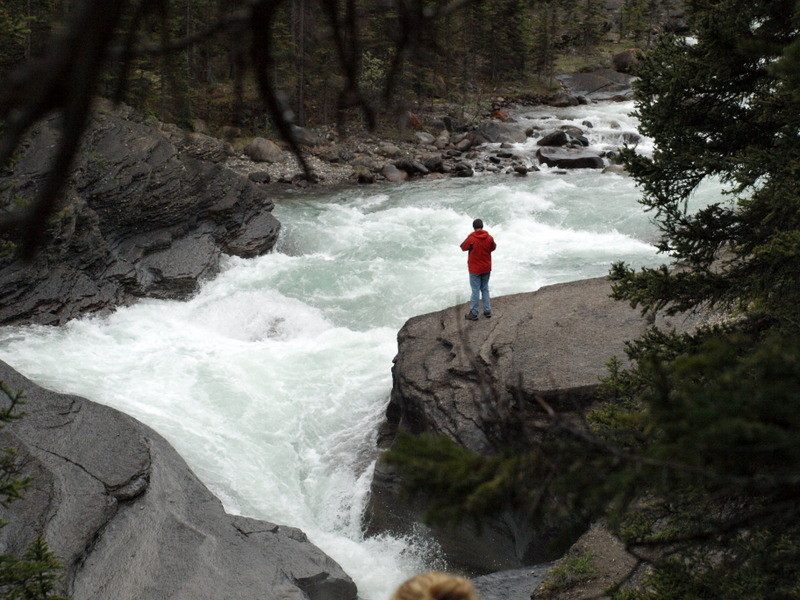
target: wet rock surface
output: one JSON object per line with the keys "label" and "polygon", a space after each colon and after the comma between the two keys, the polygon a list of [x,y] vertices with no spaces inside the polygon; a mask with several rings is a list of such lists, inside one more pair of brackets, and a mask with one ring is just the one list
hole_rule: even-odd
{"label": "wet rock surface", "polygon": [[576,73],[560,74],[555,77],[566,89],[569,94],[578,98],[584,98],[589,101],[620,100],[633,98],[631,83],[636,78],[628,74],[619,72],[609,69],[599,69],[588,73]]}
{"label": "wet rock surface", "polygon": [[[25,323],[59,324],[86,313],[103,311],[145,297],[185,299],[196,291],[199,283],[217,273],[222,253],[251,257],[268,251],[276,242],[280,225],[270,212],[273,206],[263,186],[221,165],[230,152],[226,143],[200,133],[189,133],[138,115],[128,108],[99,109],[83,141],[82,149],[65,193],[65,201],[48,228],[46,244],[31,264],[16,260],[9,249],[18,240],[12,237],[0,255],[0,324]],[[29,141],[10,171],[0,173],[0,211],[30,205],[44,184],[57,138],[57,124],[52,120],[42,125]]]}
{"label": "wet rock surface", "polygon": [[[391,448],[398,431],[441,434],[476,452],[489,455],[505,447],[525,447],[537,439],[549,417],[537,399],[544,399],[555,411],[568,415],[582,412],[595,401],[600,378],[606,375],[606,362],[615,355],[625,364],[624,343],[643,334],[650,324],[638,311],[610,298],[610,283],[605,277],[545,287],[535,292],[493,298],[493,317],[472,323],[463,319],[468,307],[464,305],[410,319],[398,333],[398,352],[393,369],[393,390],[379,438],[379,446]],[[548,542],[558,536],[566,540],[574,529],[576,538],[584,524],[567,521],[547,524],[537,531],[520,515],[509,513],[487,521],[480,533],[468,523],[458,529],[432,529],[431,534],[440,543],[449,562],[478,574],[556,559],[566,547],[554,547]],[[411,504],[400,496],[401,477],[381,461],[376,468],[368,514],[370,531],[407,531],[418,525],[426,507],[423,499]],[[699,317],[680,317],[656,321],[656,327],[686,330],[695,327]]]}
{"label": "wet rock surface", "polygon": [[0,531],[1,551],[20,553],[37,534],[42,534],[65,566],[64,590],[73,600],[108,598],[120,600],[296,598],[314,600],[356,600],[356,586],[334,561],[311,544],[299,529],[227,514],[219,501],[203,485],[167,441],[145,425],[117,411],[79,397],[55,393],[33,384],[0,360],[0,379],[13,390],[26,393],[25,416],[0,432],[1,444],[16,449],[23,475],[34,476],[34,484],[24,498],[0,510],[0,517],[10,523]]}

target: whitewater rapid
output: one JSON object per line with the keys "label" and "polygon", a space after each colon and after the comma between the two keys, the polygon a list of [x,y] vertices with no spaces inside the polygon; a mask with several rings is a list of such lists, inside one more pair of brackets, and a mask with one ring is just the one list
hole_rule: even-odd
{"label": "whitewater rapid", "polygon": [[[624,260],[636,266],[660,264],[665,259],[655,254],[656,230],[637,202],[639,194],[629,177],[584,170],[563,174],[546,170],[528,177],[487,176],[286,195],[277,199],[274,213],[283,224],[280,241],[273,253],[253,259],[226,258],[221,273],[188,302],[145,300],[103,318],[84,318],[58,328],[30,327],[0,328],[0,357],[27,376],[54,390],[79,394],[135,416],[164,435],[231,512],[301,528],[354,578],[364,600],[385,600],[406,576],[439,565],[435,550],[416,539],[365,538],[360,523],[376,455],[375,438],[391,388],[391,367],[397,331],[409,317],[466,302],[469,294],[465,258],[457,247],[470,231],[472,219],[479,216],[498,243],[490,285],[494,296],[534,290],[544,285],[606,274],[612,261]],[[589,138],[596,149],[615,146],[621,133],[636,131],[630,103],[563,109],[537,109],[523,113],[547,127],[592,121]],[[719,195],[717,189],[709,189],[701,204]],[[530,142],[518,146],[522,153],[536,150]],[[653,150],[649,140],[642,140],[643,151]]]}

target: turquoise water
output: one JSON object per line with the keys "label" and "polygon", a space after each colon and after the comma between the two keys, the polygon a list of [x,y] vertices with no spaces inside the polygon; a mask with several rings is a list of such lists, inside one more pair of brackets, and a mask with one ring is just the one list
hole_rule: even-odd
{"label": "turquoise water", "polygon": [[[405,577],[436,564],[436,551],[418,540],[384,537],[364,539],[360,520],[371,479],[375,438],[391,388],[391,361],[396,352],[396,333],[408,317],[468,301],[466,257],[457,246],[471,230],[472,219],[480,216],[497,242],[491,286],[494,295],[533,291],[544,285],[606,274],[612,261],[624,260],[636,266],[662,263],[652,245],[656,232],[637,202],[638,193],[630,178],[591,170],[561,174],[545,171],[523,178],[503,175],[293,194],[276,199],[275,214],[284,225],[276,251],[255,259],[227,258],[220,274],[188,302],[146,300],[104,318],[86,318],[59,328],[0,328],[0,357],[40,384],[109,404],[144,421],[168,439],[231,512],[299,527],[354,578],[365,600],[384,600]],[[636,125],[626,113],[629,103],[532,115],[549,123],[581,122],[591,110],[593,144],[600,149]],[[713,185],[695,200],[701,204],[719,196]],[[653,149],[645,139],[644,152]]]}

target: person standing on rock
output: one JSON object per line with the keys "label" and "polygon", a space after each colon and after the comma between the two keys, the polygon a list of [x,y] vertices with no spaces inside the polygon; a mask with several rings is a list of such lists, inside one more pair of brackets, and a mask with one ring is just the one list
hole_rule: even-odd
{"label": "person standing on rock", "polygon": [[474,321],[478,319],[479,310],[478,305],[479,295],[482,299],[484,316],[488,319],[492,316],[488,284],[492,265],[491,254],[496,248],[496,243],[490,234],[483,229],[483,223],[481,219],[474,219],[473,224],[474,231],[460,245],[462,251],[468,252],[468,267],[471,290],[471,303],[470,312],[465,315],[465,319]]}

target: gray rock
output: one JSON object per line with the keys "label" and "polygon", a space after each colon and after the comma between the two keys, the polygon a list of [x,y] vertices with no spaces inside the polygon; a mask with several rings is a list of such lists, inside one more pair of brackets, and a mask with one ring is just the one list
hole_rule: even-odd
{"label": "gray rock", "polygon": [[566,131],[558,130],[547,134],[536,142],[538,146],[547,146],[558,147],[565,146],[570,140],[570,138]]}
{"label": "gray rock", "polygon": [[429,173],[429,169],[425,165],[418,161],[413,159],[401,159],[393,163],[395,167],[406,172],[410,175],[420,174],[421,175],[426,175]]}
{"label": "gray rock", "polygon": [[22,390],[26,393],[25,417],[2,430],[2,443],[18,450],[24,474],[35,477],[34,487],[23,498],[0,512],[9,525],[0,531],[0,541],[5,551],[20,552],[36,534],[42,534],[65,567],[64,592],[75,600],[106,598],[121,600],[201,600],[293,597],[302,600],[356,600],[356,585],[333,560],[307,541],[304,534],[296,529],[229,514],[160,435],[141,423],[113,409],[73,396],[58,394],[37,386],[0,361],[0,378],[14,390]]}
{"label": "gray rock", "polygon": [[580,100],[576,95],[563,91],[559,91],[547,100],[548,105],[556,107],[565,107],[576,106],[580,104]]}
{"label": "gray rock", "polygon": [[[526,448],[539,436],[538,426],[546,416],[536,400],[541,397],[560,413],[580,412],[595,401],[600,378],[606,374],[606,362],[615,355],[626,364],[625,342],[642,335],[651,323],[627,304],[610,299],[610,283],[605,277],[545,287],[536,292],[493,298],[493,318],[465,324],[466,304],[410,319],[398,333],[398,352],[393,369],[393,390],[378,440],[381,447],[391,447],[399,429],[416,434],[425,432],[442,434],[475,452],[490,454],[507,447]],[[510,512],[485,521],[479,534],[469,522],[457,529],[433,529],[429,532],[440,544],[450,564],[478,573],[514,568],[557,558],[585,524],[566,519],[537,530],[521,515]],[[401,482],[396,472],[381,461],[376,468],[368,511],[369,532],[407,532],[417,528],[426,507],[424,500],[409,503],[399,495]],[[689,317],[676,317],[655,322],[656,326],[686,331],[696,324]]]}
{"label": "gray rock", "polygon": [[[30,264],[8,256],[0,257],[0,323],[60,324],[85,313],[106,311],[142,297],[185,298],[196,292],[200,281],[217,273],[221,252],[251,257],[268,251],[276,242],[280,224],[271,214],[273,205],[263,187],[218,163],[226,154],[224,143],[199,133],[188,134],[172,126],[156,126],[127,107],[116,109],[100,108],[84,136],[82,148],[65,192],[66,203],[47,230],[44,248]],[[0,181],[0,211],[19,202],[32,202],[44,184],[57,138],[57,124],[53,119],[43,125],[27,143],[26,151]]]}
{"label": "gray rock", "polygon": [[437,153],[428,153],[430,154],[425,154],[420,157],[421,162],[428,171],[432,173],[436,172],[443,173],[444,163],[441,154]]}
{"label": "gray rock", "polygon": [[249,158],[255,162],[263,162],[274,163],[281,162],[285,159],[285,155],[279,146],[270,140],[260,137],[256,137],[245,147],[244,152]]}
{"label": "gray rock", "polygon": [[455,166],[456,177],[472,177],[474,174],[474,170],[468,164],[464,163],[457,163]]}
{"label": "gray rock", "polygon": [[401,149],[394,144],[387,142],[383,142],[378,148],[378,152],[382,155],[387,157],[392,158],[398,157],[401,153]]}
{"label": "gray rock", "polygon": [[415,132],[414,136],[418,143],[424,145],[431,145],[435,142],[436,138],[429,133],[425,132]]}
{"label": "gray rock", "polygon": [[466,136],[456,143],[455,146],[456,150],[460,152],[464,152],[468,150],[472,147],[472,139]]}
{"label": "gray rock", "polygon": [[409,176],[408,172],[400,169],[392,164],[387,164],[382,168],[380,172],[388,181],[393,182],[403,182],[408,180]]}
{"label": "gray rock", "polygon": [[441,150],[447,147],[450,143],[451,138],[450,133],[447,129],[443,129],[434,142],[437,149]]}
{"label": "gray rock", "polygon": [[537,150],[536,156],[541,164],[545,164],[551,167],[555,167],[568,169],[581,168],[587,168],[602,169],[605,165],[603,159],[597,154],[586,150],[569,148],[559,148],[547,146],[543,146]]}
{"label": "gray rock", "polygon": [[556,79],[560,81],[572,96],[583,96],[590,100],[616,100],[630,98],[634,94],[630,84],[635,80],[633,76],[608,69],[600,69],[589,73],[574,73],[557,75]]}
{"label": "gray rock", "polygon": [[380,171],[384,165],[384,161],[365,154],[360,154],[351,159],[350,164],[354,167],[363,167],[375,173]]}
{"label": "gray rock", "polygon": [[634,145],[639,144],[642,140],[642,136],[634,132],[626,132],[622,134],[622,139],[625,144]]}
{"label": "gray rock", "polygon": [[518,124],[501,122],[497,120],[494,119],[481,123],[473,133],[485,139],[486,142],[493,143],[500,143],[504,142],[517,143],[525,142],[527,138],[524,127]]}

